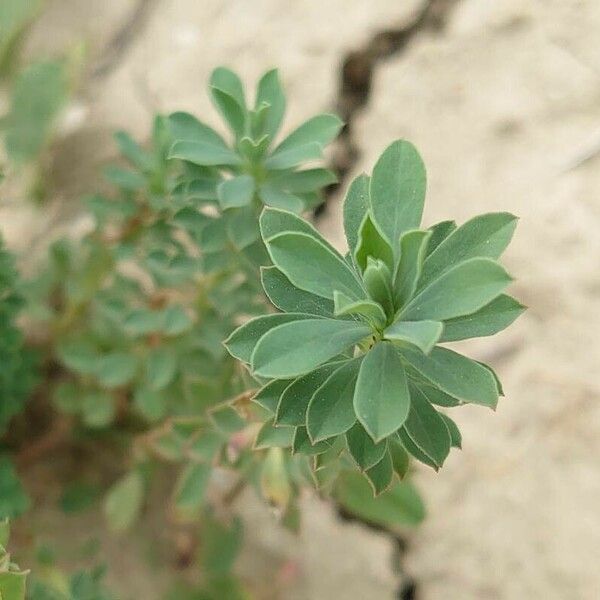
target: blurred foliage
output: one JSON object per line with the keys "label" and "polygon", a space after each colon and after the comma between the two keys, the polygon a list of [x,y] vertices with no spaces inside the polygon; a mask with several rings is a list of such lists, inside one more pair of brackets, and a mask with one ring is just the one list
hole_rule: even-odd
{"label": "blurred foliage", "polygon": [[0,600],[25,600],[25,595],[27,572],[20,570],[18,566],[11,561],[11,557],[7,550],[10,534],[10,524],[7,518],[0,520]]}

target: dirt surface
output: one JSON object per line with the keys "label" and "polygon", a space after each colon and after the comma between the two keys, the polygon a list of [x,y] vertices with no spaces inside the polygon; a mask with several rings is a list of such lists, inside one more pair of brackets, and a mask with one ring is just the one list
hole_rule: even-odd
{"label": "dirt surface", "polygon": [[[461,222],[484,211],[510,210],[522,218],[504,262],[517,279],[512,292],[531,308],[524,317],[493,341],[482,340],[461,345],[466,354],[489,361],[500,373],[506,393],[495,414],[474,406],[457,409],[454,414],[463,432],[463,452],[455,452],[439,475],[420,469],[417,478],[429,508],[428,520],[411,537],[405,566],[418,582],[419,598],[593,600],[600,597],[600,573],[597,562],[600,539],[600,387],[596,376],[600,363],[600,270],[600,109],[600,4],[595,0],[459,0],[443,32],[427,31],[414,36],[404,50],[376,66],[369,104],[354,122],[353,141],[362,156],[353,171],[370,170],[377,155],[396,137],[411,139],[423,154],[430,178],[425,224],[452,217]],[[90,70],[69,113],[56,152],[57,193],[44,212],[13,206],[0,212],[2,227],[13,246],[24,248],[47,227],[52,214],[54,232],[74,227],[78,195],[90,186],[89,173],[114,152],[108,132],[124,127],[145,138],[153,111],[192,110],[212,124],[219,124],[205,94],[205,82],[213,66],[224,63],[240,71],[248,84],[269,67],[279,65],[289,96],[289,127],[311,114],[335,106],[340,66],[346,53],[362,47],[377,30],[403,23],[420,3],[348,1],[315,2],[155,0],[115,53],[114,38],[138,3],[119,0],[89,4],[78,0],[54,0],[36,30],[27,52],[34,54],[85,39],[89,44]],[[243,508],[255,526],[240,569],[255,575],[274,560],[291,560],[295,592],[279,591],[275,597],[307,600],[393,598],[398,580],[391,567],[392,543],[356,525],[341,525],[326,506],[308,497],[303,534],[299,539],[280,534],[269,513],[244,496]],[[340,204],[335,198],[320,223],[322,230],[341,247]]]}

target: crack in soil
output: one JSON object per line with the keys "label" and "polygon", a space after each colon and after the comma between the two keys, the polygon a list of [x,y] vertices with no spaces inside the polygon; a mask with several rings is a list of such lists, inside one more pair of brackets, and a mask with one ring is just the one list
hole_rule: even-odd
{"label": "crack in soil", "polygon": [[329,186],[325,190],[323,203],[315,209],[314,214],[317,218],[326,211],[327,205],[341,187],[346,185],[348,177],[360,158],[361,154],[354,136],[354,123],[363,108],[368,105],[372,92],[372,84],[374,73],[381,63],[390,58],[400,56],[405,50],[410,41],[420,34],[427,32],[444,32],[451,11],[460,0],[427,0],[419,11],[409,23],[394,28],[384,29],[377,32],[360,48],[349,52],[342,58],[337,96],[333,109],[341,117],[345,124],[334,147],[330,167],[338,177],[338,182]]}
{"label": "crack in soil", "polygon": [[[333,199],[341,186],[346,186],[348,177],[360,159],[361,154],[354,133],[354,124],[361,111],[368,105],[372,92],[372,83],[375,72],[382,62],[393,57],[398,58],[406,49],[410,41],[420,34],[426,32],[443,33],[451,12],[460,0],[428,0],[410,22],[402,26],[377,31],[362,48],[348,52],[342,59],[335,111],[344,121],[345,125],[334,147],[330,167],[338,177],[337,183],[331,185],[325,190],[323,203],[315,209],[314,215],[316,219],[326,211],[328,203]],[[405,571],[403,564],[403,556],[408,552],[408,542],[406,538],[391,530],[347,512],[338,505],[337,513],[340,520],[356,522],[390,538],[395,547],[392,568],[402,579],[396,593],[397,600],[416,600],[418,593],[417,582]]]}

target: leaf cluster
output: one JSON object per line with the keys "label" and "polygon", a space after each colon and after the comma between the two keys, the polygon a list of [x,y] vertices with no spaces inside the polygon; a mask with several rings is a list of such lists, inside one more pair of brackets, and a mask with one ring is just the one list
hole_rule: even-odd
{"label": "leaf cluster", "polygon": [[282,312],[252,319],[235,331],[225,343],[231,354],[246,364],[254,376],[267,382],[255,399],[273,414],[269,427],[288,432],[285,445],[320,457],[338,444],[345,449],[379,494],[392,484],[396,464],[408,454],[437,470],[443,464],[452,446],[461,447],[458,426],[439,409],[472,403],[494,408],[503,390],[491,368],[438,344],[493,334],[507,327],[524,309],[518,302],[503,293],[512,280],[497,260],[510,241],[517,220],[507,212],[479,215],[458,228],[454,222],[441,222],[427,229],[420,228],[426,188],[425,165],[410,142],[396,141],[387,148],[376,163],[371,177],[363,174],[353,181],[344,202],[344,225],[349,251],[344,257],[307,222],[288,211],[266,207],[260,217],[261,234],[273,264],[262,269],[262,284],[273,305]]}

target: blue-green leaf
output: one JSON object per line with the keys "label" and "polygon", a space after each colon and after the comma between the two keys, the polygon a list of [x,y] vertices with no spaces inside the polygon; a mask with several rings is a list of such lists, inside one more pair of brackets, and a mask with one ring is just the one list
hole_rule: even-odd
{"label": "blue-green leaf", "polygon": [[517,218],[509,213],[490,213],[475,217],[467,222],[447,236],[426,259],[418,288],[424,288],[446,271],[456,265],[472,258],[480,257],[498,259],[512,238],[517,222]]}
{"label": "blue-green leaf", "polygon": [[363,470],[369,469],[380,461],[386,452],[387,448],[387,442],[385,439],[375,443],[359,421],[346,432],[345,436],[350,454],[360,468]]}
{"label": "blue-green leaf", "polygon": [[305,122],[286,137],[277,147],[274,152],[277,153],[286,150],[295,148],[309,144],[316,143],[318,146],[323,147],[330,143],[337,135],[343,124],[341,120],[336,115],[330,114],[322,114],[314,117]]}
{"label": "blue-green leaf", "polygon": [[353,255],[358,244],[360,227],[365,215],[369,208],[369,190],[370,178],[366,174],[362,174],[353,180],[348,190],[344,201],[343,210],[343,218],[345,234],[351,255]]}
{"label": "blue-green leaf", "polygon": [[401,349],[403,358],[427,380],[444,392],[464,403],[473,403],[495,408],[498,398],[498,389],[494,375],[485,367],[475,361],[446,348],[435,347],[428,357],[417,350]]}
{"label": "blue-green leaf", "polygon": [[188,141],[182,140],[174,143],[169,152],[168,158],[184,160],[199,165],[225,165],[235,166],[242,164],[242,159],[230,149],[210,144],[204,142]]}
{"label": "blue-green leaf", "polygon": [[261,279],[264,290],[268,297],[275,306],[281,310],[287,312],[296,312],[329,317],[333,316],[334,305],[332,301],[295,287],[285,275],[275,267],[261,267]]}
{"label": "blue-green leaf", "polygon": [[527,309],[510,296],[502,294],[479,310],[470,314],[445,321],[443,334],[441,338],[441,342],[454,341],[477,337],[491,336],[507,327]]}
{"label": "blue-green leaf", "polygon": [[279,74],[276,68],[265,73],[260,80],[258,85],[255,106],[257,109],[263,103],[269,104],[263,122],[262,132],[266,133],[272,141],[278,132],[285,113],[286,103],[285,96],[279,78]]}
{"label": "blue-green leaf", "polygon": [[439,339],[443,331],[443,324],[438,321],[397,321],[385,329],[383,338],[396,342],[412,344],[417,347],[426,354],[430,352]]}
{"label": "blue-green leaf", "polygon": [[252,355],[252,371],[259,376],[273,378],[291,378],[307,373],[321,364],[343,352],[371,334],[371,328],[364,324],[326,319],[313,319],[287,323],[272,329],[260,339]]}
{"label": "blue-green leaf", "polygon": [[306,291],[326,298],[333,299],[334,290],[338,290],[353,299],[361,299],[367,297],[355,274],[341,256],[310,235],[303,233],[280,233],[267,240],[267,248],[273,262],[288,278],[295,286]]}
{"label": "blue-green leaf", "polygon": [[254,179],[248,175],[240,175],[224,181],[218,185],[217,190],[218,199],[222,209],[227,209],[248,206],[252,200],[254,192]]}
{"label": "blue-green leaf", "polygon": [[444,273],[417,293],[401,313],[401,317],[405,320],[446,320],[475,312],[496,298],[509,284],[512,280],[503,267],[494,261],[487,258],[472,258],[457,265]]}
{"label": "blue-green leaf", "polygon": [[399,354],[395,347],[390,342],[379,342],[367,353],[362,361],[355,389],[354,402],[355,413],[358,419],[375,442],[379,442],[402,426],[407,417],[410,406],[410,397],[405,370]]}
{"label": "blue-green leaf", "polygon": [[426,174],[423,162],[415,147],[410,142],[399,140],[389,145],[378,160],[373,170],[370,185],[371,208],[375,220],[392,244],[397,259],[400,250],[398,242],[402,233],[408,230],[418,228],[422,217],[426,186]]}
{"label": "blue-green leaf", "polygon": [[400,247],[400,256],[394,278],[394,303],[397,308],[403,307],[412,297],[416,289],[421,273],[426,251],[431,234],[431,231],[414,230],[403,233],[399,241]]}

